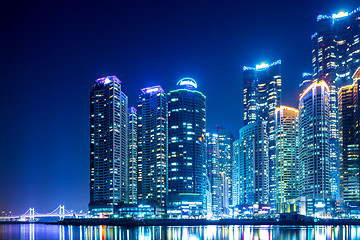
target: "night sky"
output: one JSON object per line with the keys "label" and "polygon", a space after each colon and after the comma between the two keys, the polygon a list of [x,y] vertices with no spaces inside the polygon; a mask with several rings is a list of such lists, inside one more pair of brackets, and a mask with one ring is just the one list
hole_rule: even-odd
{"label": "night sky", "polygon": [[12,1],[0,7],[1,42],[0,47],[1,107],[0,124],[1,128],[0,143],[0,209],[22,214],[32,205],[38,213],[49,212],[64,203],[67,209],[86,210],[89,199],[89,93],[96,78],[115,74],[122,82],[122,88],[129,98],[129,106],[135,105],[141,88],[160,84],[166,92],[174,89],[178,80],[183,77],[192,77],[198,82],[198,90],[207,95],[207,131],[214,131],[216,125],[229,128],[237,139],[242,123],[242,69],[244,65],[251,66],[264,62],[282,60],[283,104],[296,107],[299,93],[298,86],[302,72],[311,71],[311,36],[316,30],[316,17],[320,14],[332,14],[342,10],[351,11],[360,6],[360,1],[333,0],[319,1],[231,1],[225,3],[204,1],[167,1],[162,3],[157,1],[130,1],[104,1],[76,3],[67,3],[63,1]]}

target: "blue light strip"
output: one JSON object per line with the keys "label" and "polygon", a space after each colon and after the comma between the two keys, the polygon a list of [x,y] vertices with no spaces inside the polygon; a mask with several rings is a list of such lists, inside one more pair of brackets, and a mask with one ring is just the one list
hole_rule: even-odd
{"label": "blue light strip", "polygon": [[329,19],[338,20],[343,19],[343,18],[351,15],[356,13],[360,11],[360,7],[357,8],[351,12],[350,13],[346,12],[342,12],[342,11],[336,14],[332,14],[332,16],[324,15],[318,15],[317,20],[318,21],[325,19]]}
{"label": "blue light strip", "polygon": [[311,37],[311,39],[315,39],[313,38],[317,37],[318,33],[316,31]]}
{"label": "blue light strip", "polygon": [[310,73],[304,72],[302,75],[302,77],[306,77],[311,76],[312,78],[312,74]]}
{"label": "blue light strip", "polygon": [[281,65],[281,60],[277,60],[266,67],[260,68],[256,68],[245,66],[243,66],[243,71],[249,70],[253,70],[262,71],[276,65]]}

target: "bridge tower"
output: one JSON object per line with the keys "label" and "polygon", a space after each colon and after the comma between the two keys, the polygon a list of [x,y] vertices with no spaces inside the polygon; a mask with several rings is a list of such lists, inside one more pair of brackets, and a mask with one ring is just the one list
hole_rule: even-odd
{"label": "bridge tower", "polygon": [[59,211],[60,219],[62,220],[64,218],[65,212],[65,206],[64,205],[60,205]]}
{"label": "bridge tower", "polygon": [[30,213],[30,220],[34,220],[35,211],[34,208],[30,208],[29,211],[30,209],[29,215]]}

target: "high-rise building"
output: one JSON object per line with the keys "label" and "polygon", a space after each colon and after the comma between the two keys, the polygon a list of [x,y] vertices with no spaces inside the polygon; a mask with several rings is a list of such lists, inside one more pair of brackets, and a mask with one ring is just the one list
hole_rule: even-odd
{"label": "high-rise building", "polygon": [[298,109],[285,106],[281,106],[276,109],[276,165],[276,195],[277,211],[278,213],[289,212],[296,212],[296,199],[298,196],[298,176],[297,172],[298,162]]}
{"label": "high-rise building", "polygon": [[212,215],[212,199],[211,186],[210,181],[207,175],[206,178],[206,182],[205,187],[206,185],[205,196],[205,201],[203,213],[207,217],[211,217]]}
{"label": "high-rise building", "polygon": [[206,133],[205,140],[206,138],[206,149],[207,167],[207,171],[208,177],[210,184],[211,189],[212,207],[212,215],[218,216],[222,213],[221,204],[221,177],[220,173],[219,152],[219,138],[217,134],[210,133]]}
{"label": "high-rise building", "polygon": [[340,159],[340,189],[342,197],[345,203],[355,204],[360,202],[360,104],[360,67],[354,75],[354,84],[340,88],[338,95],[339,111]]}
{"label": "high-rise building", "polygon": [[339,141],[338,110],[337,95],[339,88],[352,83],[351,77],[360,65],[360,8],[350,12],[341,12],[329,16],[320,14],[317,18],[317,32],[312,35],[313,46],[312,55],[313,79],[316,81],[324,80],[328,85],[330,89],[330,143],[331,193],[334,198],[339,199]]}
{"label": "high-rise building", "polygon": [[[174,214],[189,215],[198,215],[202,214],[202,208],[206,209],[205,203],[206,201],[206,152],[205,138],[206,128],[206,98],[201,92],[197,91],[197,84],[195,80],[191,78],[183,78],[177,84],[177,89],[172,91],[168,95],[169,117],[169,188],[168,192],[169,196],[169,208]],[[194,207],[190,206],[196,203]]]}
{"label": "high-rise building", "polygon": [[237,188],[239,192],[235,194],[235,199],[238,198],[238,201],[234,205],[254,207],[253,211],[256,212],[262,208],[269,204],[269,171],[268,141],[266,121],[257,121],[247,125],[240,129],[239,133],[240,137],[238,142],[237,140],[238,148],[233,150],[238,153],[234,155],[239,158],[233,160],[237,162],[235,165],[238,172],[234,174],[238,176],[238,184]]}
{"label": "high-rise building", "polygon": [[90,198],[89,209],[93,214],[102,213],[113,213],[116,208],[116,206],[127,201],[128,143],[128,131],[127,127],[128,123],[127,115],[128,103],[128,97],[121,91],[121,81],[115,76],[107,76],[96,80],[96,83],[92,86],[92,90],[90,96]]}
{"label": "high-rise building", "polygon": [[300,182],[299,187],[302,200],[305,205],[300,204],[300,208],[301,213],[309,215],[327,214],[331,212],[330,195],[331,197],[330,168],[330,130],[329,126],[330,100],[330,89],[324,80],[319,82],[315,82],[302,92],[300,96],[299,109],[299,164]]}
{"label": "high-rise building", "polygon": [[239,163],[240,155],[240,139],[233,141],[232,165],[232,206],[236,206],[240,204],[239,200],[240,196],[239,197],[240,191],[240,176],[242,181],[243,179],[243,177],[239,175],[240,171],[240,161]]}
{"label": "high-rise building", "polygon": [[129,159],[128,164],[128,174],[129,190],[128,203],[131,204],[136,204],[137,202],[137,111],[134,107],[130,107],[128,110],[128,131],[129,147],[129,151],[128,155]]}
{"label": "high-rise building", "polygon": [[312,63],[314,79],[319,81],[322,80],[326,81],[328,85],[336,85],[338,88],[343,86],[352,84],[352,76],[360,65],[360,8],[359,8],[351,12],[340,12],[337,14],[332,14],[331,16],[323,15],[319,15],[317,18],[317,32],[312,36],[313,46],[312,55],[313,53]]}
{"label": "high-rise building", "polygon": [[258,65],[254,68],[244,66],[243,91],[244,97],[243,101],[244,105],[244,125],[260,120],[264,120],[267,121],[267,132],[269,140],[269,189],[270,193],[269,197],[270,205],[274,211],[276,207],[275,193],[276,189],[275,176],[275,155],[276,151],[275,128],[275,108],[280,106],[281,102],[281,61],[279,60],[269,65],[267,64],[262,64]]}
{"label": "high-rise building", "polygon": [[138,199],[138,203],[143,204],[151,204],[164,207],[166,206],[167,194],[168,159],[168,109],[167,96],[164,91],[160,86],[155,86],[142,89],[142,94],[139,96],[137,112],[138,116],[137,141],[137,154],[138,162],[137,166],[138,180],[137,191]]}
{"label": "high-rise building", "polygon": [[218,134],[219,148],[219,159],[221,179],[220,189],[221,203],[220,208],[224,214],[229,214],[229,206],[232,205],[232,188],[231,190],[232,182],[232,162],[233,146],[234,138],[230,130],[219,126],[216,126],[216,133]]}

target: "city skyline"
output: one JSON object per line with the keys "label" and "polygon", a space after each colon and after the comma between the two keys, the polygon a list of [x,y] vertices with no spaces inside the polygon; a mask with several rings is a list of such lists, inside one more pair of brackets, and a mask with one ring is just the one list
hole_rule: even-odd
{"label": "city skyline", "polygon": [[[259,50],[254,50],[253,55],[249,52],[240,58],[242,45],[247,46],[253,37],[249,36],[247,41],[232,45],[237,53],[233,55],[222,54],[221,48],[216,51],[219,61],[223,59],[233,63],[227,66],[220,64],[218,70],[211,69],[217,61],[207,59],[206,48],[201,51],[189,51],[188,58],[194,57],[191,63],[185,64],[186,60],[185,56],[170,63],[178,66],[161,73],[163,66],[158,61],[153,65],[147,65],[154,53],[148,53],[146,62],[136,66],[136,58],[120,67],[107,61],[99,65],[97,69],[85,71],[88,65],[95,66],[97,62],[82,65],[81,70],[75,71],[71,65],[79,66],[71,61],[65,61],[73,54],[81,54],[81,51],[65,54],[56,67],[44,62],[49,56],[46,52],[52,45],[48,45],[36,56],[23,44],[24,54],[20,59],[15,59],[20,53],[15,51],[15,55],[8,58],[9,50],[4,55],[10,62],[2,66],[9,66],[4,75],[5,79],[19,79],[25,71],[30,77],[26,87],[19,83],[20,103],[14,103],[5,106],[6,117],[1,123],[11,129],[4,132],[3,148],[4,152],[1,163],[1,174],[2,189],[6,194],[6,198],[0,200],[0,208],[5,210],[20,211],[31,205],[40,208],[48,209],[60,202],[74,209],[85,209],[88,202],[88,116],[88,96],[91,85],[96,78],[108,75],[117,75],[122,82],[122,89],[129,97],[129,106],[135,106],[139,89],[155,85],[162,85],[167,93],[181,77],[189,76],[195,78],[208,100],[207,132],[213,132],[217,124],[230,129],[237,139],[238,131],[242,126],[241,94],[242,66],[259,64],[264,61],[270,63],[280,58],[284,67],[283,82],[283,104],[297,107],[297,97],[284,97],[298,91],[296,86],[300,83],[302,71],[311,71],[311,48],[305,48],[307,53],[296,52],[305,56],[298,62],[302,66],[294,70],[291,66],[295,60],[284,53],[285,49],[293,49],[297,47],[274,45],[261,46]],[[314,33],[317,14],[330,14],[338,11],[338,5],[330,2],[313,9],[309,15],[303,14],[302,19],[309,23],[307,32]],[[14,93],[9,83],[5,82],[6,93],[2,96],[6,99]],[[303,44],[311,46],[310,34],[301,33]],[[92,53],[96,57],[104,57],[111,49]],[[219,108],[216,94],[218,90],[224,104]],[[350,11],[358,7],[350,1],[346,9]],[[199,47],[199,40],[190,44],[192,50]],[[38,60],[33,63],[23,59],[24,55]],[[73,78],[70,71],[66,74],[60,73],[61,69],[73,69]],[[25,66],[18,72],[14,71],[17,64]],[[31,40],[32,33],[26,32],[25,36],[30,37],[30,47],[34,44]],[[135,69],[127,71],[125,67],[133,64]],[[10,36],[15,37],[18,33],[11,32]],[[224,75],[222,80],[222,74],[227,70],[231,72]],[[43,72],[36,68],[43,65]],[[199,56],[204,56],[202,65]],[[15,141],[12,134],[19,136]],[[5,187],[6,181],[13,182]],[[68,43],[60,46],[64,47],[72,44]],[[57,63],[51,55],[49,59]],[[67,89],[65,94],[59,89]],[[232,37],[232,31],[226,35]],[[120,66],[125,60],[119,60]],[[21,120],[21,116],[25,116],[25,121]],[[204,35],[211,36],[211,31]],[[54,33],[53,37],[62,33]],[[9,72],[17,72],[13,76]],[[268,49],[273,52],[261,51]],[[141,73],[135,73],[139,68]],[[223,119],[217,119],[220,114]],[[46,90],[54,88],[52,92]],[[222,86],[218,83],[227,83]],[[44,102],[44,98],[50,100]],[[231,49],[224,52],[229,53]],[[184,23],[184,27],[189,25]]]}

